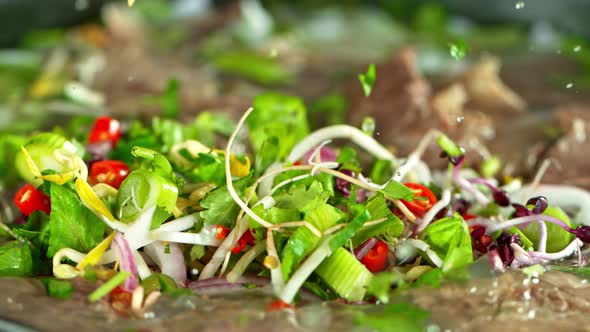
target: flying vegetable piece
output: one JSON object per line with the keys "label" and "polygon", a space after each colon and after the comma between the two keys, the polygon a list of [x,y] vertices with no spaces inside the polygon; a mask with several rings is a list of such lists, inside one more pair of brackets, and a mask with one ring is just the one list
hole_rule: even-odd
{"label": "flying vegetable piece", "polygon": [[375,66],[374,64],[370,64],[365,74],[359,74],[359,76],[358,77],[363,89],[363,91],[366,97],[370,96],[371,93],[376,79],[376,71]]}

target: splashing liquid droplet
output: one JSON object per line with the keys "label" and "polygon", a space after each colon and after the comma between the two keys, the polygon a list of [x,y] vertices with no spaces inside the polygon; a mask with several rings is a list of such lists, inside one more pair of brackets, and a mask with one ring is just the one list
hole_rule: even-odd
{"label": "splashing liquid droplet", "polygon": [[581,50],[581,46],[580,45],[576,45],[573,49],[574,52],[579,52]]}
{"label": "splashing liquid droplet", "polygon": [[566,87],[568,89],[572,88],[573,86],[573,82],[572,84],[571,82],[567,84]]}
{"label": "splashing liquid droplet", "polygon": [[519,1],[515,4],[515,8],[518,10],[524,8],[525,4],[524,1]]}
{"label": "splashing liquid droplet", "polygon": [[464,116],[458,116],[456,119],[457,122],[460,123],[464,122],[465,118]]}

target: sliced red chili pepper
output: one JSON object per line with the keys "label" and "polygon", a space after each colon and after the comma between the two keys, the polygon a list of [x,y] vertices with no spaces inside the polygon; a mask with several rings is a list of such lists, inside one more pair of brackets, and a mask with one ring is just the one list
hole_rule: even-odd
{"label": "sliced red chili pepper", "polygon": [[110,292],[110,300],[112,308],[117,312],[124,315],[127,315],[131,306],[132,298],[132,293],[124,290],[119,286],[115,288]]}
{"label": "sliced red chili pepper", "polygon": [[[253,235],[250,230],[247,230],[237,242],[232,251],[235,254],[239,253],[245,249],[247,245],[251,245],[251,246],[255,245],[255,239]],[[230,232],[230,229],[224,226],[220,225],[216,225],[216,238],[222,240],[226,238]]]}
{"label": "sliced red chili pepper", "polygon": [[50,202],[50,198],[46,195],[30,184],[26,184],[18,190],[14,197],[14,202],[19,209],[24,215],[28,216],[35,211],[42,211],[49,215],[51,210]]}
{"label": "sliced red chili pepper", "polygon": [[271,312],[272,311],[278,311],[287,309],[291,309],[294,307],[293,306],[279,299],[280,300],[276,300],[270,303],[267,308],[267,311]]}
{"label": "sliced red chili pepper", "polygon": [[477,216],[470,214],[466,213],[462,215],[463,219],[466,221],[471,220],[477,218]]}
{"label": "sliced red chili pepper", "polygon": [[427,187],[423,185],[415,183],[405,183],[403,184],[414,192],[414,198],[412,201],[400,200],[412,213],[418,217],[423,217],[426,212],[437,202],[437,199],[433,192]]}
{"label": "sliced red chili pepper", "polygon": [[115,147],[122,133],[121,130],[120,122],[110,117],[106,117],[97,118],[89,135],[88,139],[89,143],[96,143],[106,141],[110,141],[113,147]]}
{"label": "sliced red chili pepper", "polygon": [[361,263],[366,266],[368,270],[374,273],[379,272],[385,269],[387,260],[388,248],[386,244],[382,241],[378,241],[361,260]]}
{"label": "sliced red chili pepper", "polygon": [[247,245],[251,245],[251,246],[255,245],[255,240],[250,230],[247,230],[238,241],[236,245],[232,250],[233,253],[236,254],[242,251],[246,248]]}
{"label": "sliced red chili pepper", "polygon": [[230,232],[230,229],[224,226],[220,225],[216,225],[216,235],[215,235],[217,239],[221,240],[225,239]]}
{"label": "sliced red chili pepper", "polygon": [[129,168],[124,162],[116,160],[107,160],[103,161],[97,161],[92,163],[90,170],[90,180],[94,183],[104,183],[118,189],[129,173]]}

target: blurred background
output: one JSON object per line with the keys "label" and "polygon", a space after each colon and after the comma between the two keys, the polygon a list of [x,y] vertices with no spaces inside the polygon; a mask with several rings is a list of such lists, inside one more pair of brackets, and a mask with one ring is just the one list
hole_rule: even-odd
{"label": "blurred background", "polygon": [[[84,131],[94,116],[107,113],[124,119],[147,118],[178,109],[178,117],[188,121],[200,121],[204,127],[229,127],[258,94],[269,89],[303,98],[313,127],[345,122],[360,126],[368,116],[376,121],[376,137],[401,154],[409,152],[428,128],[439,127],[474,152],[474,161],[497,156],[507,162],[506,176],[530,176],[544,158],[553,160],[560,166],[549,169],[547,179],[590,187],[589,162],[578,151],[589,151],[590,105],[590,1],[574,0],[485,1],[481,0],[409,1],[393,0],[295,1],[267,0],[136,0],[132,7],[124,0],[0,0],[0,135],[22,134],[67,123],[71,132]],[[376,81],[371,95],[367,98],[357,77],[376,63]],[[434,155],[430,163],[440,163]]]}

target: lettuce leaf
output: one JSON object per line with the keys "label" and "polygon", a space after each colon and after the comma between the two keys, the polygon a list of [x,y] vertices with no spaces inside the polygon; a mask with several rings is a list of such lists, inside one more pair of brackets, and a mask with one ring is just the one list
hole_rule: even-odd
{"label": "lettuce leaf", "polygon": [[471,243],[471,238],[467,224],[460,216],[455,216],[441,219],[429,225],[419,237],[430,245],[431,249],[439,255],[443,261],[442,267],[443,272],[453,269],[465,266],[473,262],[473,255]]}

